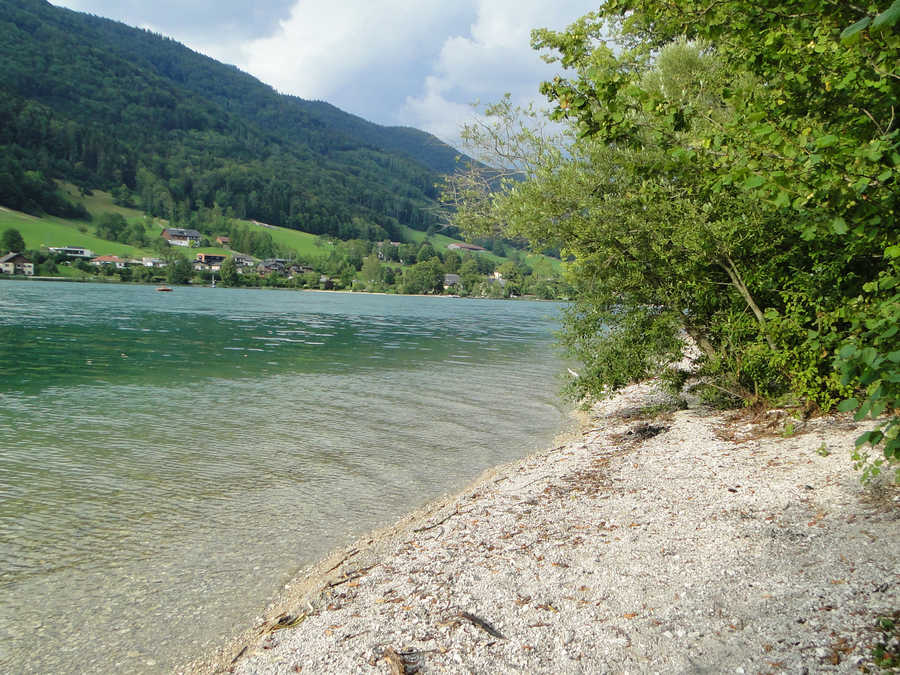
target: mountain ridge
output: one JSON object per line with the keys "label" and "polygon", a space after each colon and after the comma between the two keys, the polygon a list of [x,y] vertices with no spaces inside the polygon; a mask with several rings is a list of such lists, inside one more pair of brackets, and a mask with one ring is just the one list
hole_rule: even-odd
{"label": "mountain ridge", "polygon": [[316,233],[377,238],[394,236],[400,224],[422,230],[438,224],[436,182],[467,158],[432,135],[409,127],[385,127],[346,112],[324,101],[308,101],[282,93],[232,65],[220,63],[172,39],[108,19],[56,7],[42,0],[0,0],[0,91],[6,101],[0,101],[0,202],[18,208],[33,206],[20,193],[29,186],[26,174],[39,171],[38,181],[61,177],[84,187],[112,189],[124,184],[150,213],[181,221],[216,204],[234,214]]}

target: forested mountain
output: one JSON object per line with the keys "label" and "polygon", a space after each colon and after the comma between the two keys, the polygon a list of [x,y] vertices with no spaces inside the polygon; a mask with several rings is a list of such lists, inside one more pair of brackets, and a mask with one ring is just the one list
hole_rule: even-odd
{"label": "forested mountain", "polygon": [[423,230],[437,223],[435,182],[456,165],[456,151],[429,134],[413,129],[378,126],[325,104],[282,95],[248,74],[199,54],[170,39],[119,23],[53,6],[42,0],[0,0],[0,204],[20,209],[42,210],[67,215],[71,207],[53,193],[52,179],[66,179],[86,189],[128,187],[149,213],[182,223],[217,204],[234,215],[318,233],[373,239],[397,236],[398,224]]}

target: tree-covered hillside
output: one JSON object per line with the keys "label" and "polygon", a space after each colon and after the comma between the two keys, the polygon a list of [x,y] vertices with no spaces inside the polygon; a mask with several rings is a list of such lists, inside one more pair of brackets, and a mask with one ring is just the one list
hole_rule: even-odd
{"label": "tree-covered hillside", "polygon": [[188,222],[200,207],[230,209],[234,215],[317,233],[373,239],[396,238],[400,224],[423,230],[438,222],[434,210],[438,173],[453,169],[456,152],[430,135],[412,129],[380,127],[325,104],[282,95],[245,73],[196,53],[170,39],[112,21],[55,7],[42,0],[0,0],[0,205],[72,216],[72,207],[53,193],[52,179],[66,179],[84,188],[120,189],[125,199],[130,192],[149,213],[177,222]]}

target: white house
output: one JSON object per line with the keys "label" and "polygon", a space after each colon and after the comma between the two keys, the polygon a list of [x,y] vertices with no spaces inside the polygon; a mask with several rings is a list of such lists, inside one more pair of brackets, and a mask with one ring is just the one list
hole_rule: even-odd
{"label": "white house", "polygon": [[10,252],[0,258],[0,273],[12,275],[17,274],[22,274],[28,276],[34,275],[34,267],[33,263],[20,253],[14,252]]}

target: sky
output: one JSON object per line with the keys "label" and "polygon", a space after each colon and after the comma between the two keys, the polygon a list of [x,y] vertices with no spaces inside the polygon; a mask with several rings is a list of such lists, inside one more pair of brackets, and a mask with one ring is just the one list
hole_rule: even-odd
{"label": "sky", "polygon": [[560,71],[558,64],[546,64],[530,46],[530,29],[544,27],[560,30],[598,6],[598,0],[328,0],[70,0],[51,0],[54,4],[116,20],[171,37],[197,51],[236,66],[286,94],[328,102],[378,124],[411,126],[428,131],[454,145],[459,145],[459,128],[476,114],[472,103],[491,104],[509,92],[516,103],[542,102],[537,86]]}

